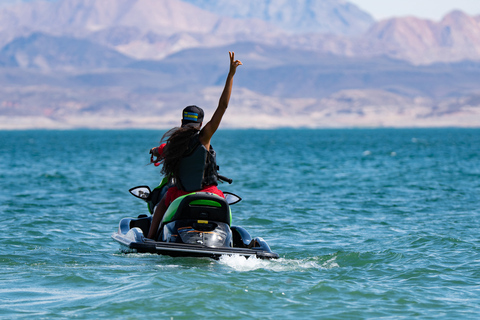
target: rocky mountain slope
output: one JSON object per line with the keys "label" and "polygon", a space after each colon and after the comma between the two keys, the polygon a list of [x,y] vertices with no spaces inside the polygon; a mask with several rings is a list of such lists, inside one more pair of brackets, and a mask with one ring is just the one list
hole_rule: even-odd
{"label": "rocky mountain slope", "polygon": [[21,37],[17,38],[5,46],[0,52],[0,65],[7,67],[16,67],[24,69],[36,69],[44,71],[59,70],[69,70],[73,71],[81,69],[114,68],[122,67],[133,62],[133,59],[129,58],[114,50],[85,39],[79,39],[67,37],[57,37],[41,33],[34,33],[26,37]]}
{"label": "rocky mountain slope", "polygon": [[256,18],[270,23],[290,33],[325,33],[341,35],[357,35],[366,31],[375,22],[371,15],[363,11],[353,4],[348,2],[335,0],[325,0],[321,1],[315,0],[269,0],[265,1],[251,0],[235,1],[237,0],[219,0],[215,1],[203,0],[183,0],[201,8],[219,15],[240,19],[247,19]]}
{"label": "rocky mountain slope", "polygon": [[394,58],[410,61],[417,64],[428,64],[436,62],[445,62],[467,60],[480,60],[480,16],[472,17],[460,11],[453,11],[444,17],[441,21],[437,22],[410,17],[388,19],[375,24],[362,38],[368,45],[361,52],[366,55],[373,55],[384,54]]}

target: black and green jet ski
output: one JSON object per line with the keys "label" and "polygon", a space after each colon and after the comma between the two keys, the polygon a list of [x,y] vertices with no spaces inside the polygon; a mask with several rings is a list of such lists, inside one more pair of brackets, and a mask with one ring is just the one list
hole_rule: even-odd
{"label": "black and green jet ski", "polygon": [[[214,194],[202,192],[195,192],[175,199],[168,208],[161,223],[154,239],[144,238],[148,233],[153,216],[143,214],[135,218],[125,218],[120,221],[118,231],[112,235],[113,239],[122,245],[122,252],[154,253],[178,257],[208,257],[216,259],[223,255],[238,255],[246,257],[254,257],[264,259],[275,259],[280,256],[272,251],[266,241],[259,237],[253,238],[244,228],[231,225],[232,218],[230,205],[240,202],[241,198],[231,193],[225,193],[226,199]],[[141,186],[130,189],[130,193],[148,203],[150,213],[152,213],[155,202],[164,188],[163,184],[152,191],[148,186]]]}

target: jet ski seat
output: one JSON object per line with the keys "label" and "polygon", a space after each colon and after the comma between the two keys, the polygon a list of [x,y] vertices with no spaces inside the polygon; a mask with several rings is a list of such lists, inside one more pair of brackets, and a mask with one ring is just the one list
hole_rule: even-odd
{"label": "jet ski seat", "polygon": [[188,219],[189,220],[202,220],[222,222],[231,225],[231,215],[229,205],[225,199],[216,195],[208,193],[200,192],[188,195],[183,198],[178,206],[177,210],[169,221],[182,220]]}

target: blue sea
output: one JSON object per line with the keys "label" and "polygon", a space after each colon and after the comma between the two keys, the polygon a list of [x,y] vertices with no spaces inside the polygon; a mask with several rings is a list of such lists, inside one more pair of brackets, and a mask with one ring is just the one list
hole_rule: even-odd
{"label": "blue sea", "polygon": [[150,148],[157,145],[164,132],[146,130],[0,131],[0,270],[0,319],[387,319],[479,319],[480,312],[480,129],[385,129],[303,130],[283,129],[279,130],[219,130],[211,141],[218,153],[220,173],[234,180],[233,185],[221,184],[220,189],[238,194],[244,199],[232,207],[233,224],[246,228],[252,236],[262,236],[281,257],[277,260],[246,259],[241,257],[223,257],[219,260],[204,258],[175,258],[150,254],[123,254],[110,236],[117,230],[120,219],[146,213],[146,204],[127,193],[135,185],[156,186],[160,180],[160,168],[148,165]]}

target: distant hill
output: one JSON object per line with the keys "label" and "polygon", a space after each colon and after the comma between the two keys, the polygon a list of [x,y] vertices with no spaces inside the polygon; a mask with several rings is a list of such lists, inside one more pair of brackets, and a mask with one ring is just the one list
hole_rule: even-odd
{"label": "distant hill", "polygon": [[374,23],[373,17],[350,2],[335,0],[246,0],[239,1],[233,0],[219,0],[215,1],[205,0],[183,0],[218,15],[241,19],[256,18],[268,22],[289,32],[300,33],[325,33],[343,35],[357,35],[367,31],[370,26]]}
{"label": "distant hill", "polygon": [[19,37],[4,47],[0,52],[0,61],[6,61],[10,63],[5,66],[15,67],[39,69],[43,71],[56,70],[80,70],[104,68],[116,68],[123,67],[133,62],[133,60],[113,50],[87,40],[67,37],[56,37],[40,33],[34,33],[27,37]]}
{"label": "distant hill", "polygon": [[[55,34],[70,34],[80,36],[85,36],[96,32],[114,27],[129,27],[145,31],[154,31],[159,34],[171,35],[175,33],[196,30],[200,33],[211,32],[219,18],[212,14],[179,0],[61,0],[54,2],[37,1],[4,7],[0,10],[0,26],[1,30],[23,29],[33,31],[40,31]],[[205,19],[199,19],[200,15]]]}
{"label": "distant hill", "polygon": [[[479,90],[477,81],[480,77],[480,62],[474,63],[437,64],[426,66],[415,66],[401,60],[392,59],[388,57],[374,57],[356,58],[317,53],[306,50],[283,48],[277,46],[261,45],[254,43],[241,43],[231,46],[234,50],[241,53],[245,67],[236,81],[236,85],[270,96],[286,98],[323,98],[343,89],[380,89],[411,97],[418,96],[440,99]],[[176,80],[171,83],[178,92],[189,88],[223,85],[225,68],[217,63],[225,60],[225,53],[230,48],[227,46],[215,48],[189,49],[172,55],[160,61],[146,61],[133,63],[130,67],[167,73]],[[184,62],[195,61],[195,66]]]}
{"label": "distant hill", "polygon": [[480,16],[472,17],[460,11],[453,11],[444,17],[441,21],[437,22],[413,17],[395,18],[381,21],[375,24],[361,39],[365,45],[362,49],[362,54],[375,55],[382,54],[420,64],[428,64],[436,62],[442,62],[468,60],[480,60]]}

